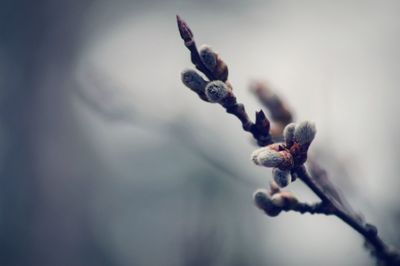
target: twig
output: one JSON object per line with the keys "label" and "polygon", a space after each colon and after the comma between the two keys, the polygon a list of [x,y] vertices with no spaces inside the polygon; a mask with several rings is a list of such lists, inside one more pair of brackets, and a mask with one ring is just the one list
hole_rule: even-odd
{"label": "twig", "polygon": [[374,255],[380,260],[384,261],[388,265],[400,265],[400,255],[399,251],[392,248],[387,245],[378,235],[377,229],[374,225],[366,223],[362,223],[357,219],[344,211],[329,197],[325,194],[313,180],[306,170],[304,166],[295,169],[296,175],[326,204],[331,206],[333,214],[342,220],[363,236],[368,243],[373,247]]}
{"label": "twig", "polygon": [[193,34],[191,30],[185,21],[183,21],[178,15],[176,16],[177,20],[178,27],[181,37],[184,41],[185,46],[188,48],[191,54],[191,60],[198,70],[205,74],[209,80],[216,80],[218,79],[204,64],[201,59],[198,51],[197,46],[193,38]]}
{"label": "twig", "polygon": [[[262,110],[256,112],[256,123],[252,122],[247,113],[243,104],[237,102],[236,96],[232,93],[228,93],[230,94],[225,98],[221,104],[227,112],[237,117],[241,122],[243,130],[252,134],[252,135],[260,146],[264,146],[272,143],[270,132],[269,133],[270,124]],[[226,71],[222,71],[222,74],[217,75],[208,68],[201,59],[195,42],[193,33],[185,21],[183,21],[177,14],[177,21],[178,27],[181,37],[184,41],[185,45],[189,50],[191,55],[191,60],[198,70],[202,72],[210,81],[216,80],[227,81],[228,75],[228,71],[226,66],[224,63]],[[199,97],[206,101],[207,101],[203,91],[197,91]],[[217,78],[222,76],[222,78]],[[229,84],[231,88],[233,87]]]}
{"label": "twig", "polygon": [[299,202],[293,206],[285,208],[283,208],[283,211],[293,211],[298,212],[302,214],[306,213],[313,214],[319,214],[332,215],[333,213],[331,208],[327,205],[322,202],[312,203],[312,204],[301,202]]}
{"label": "twig", "polygon": [[[357,216],[343,208],[340,199],[335,194],[335,190],[328,182],[323,183],[317,178],[313,178],[307,171],[303,164],[307,159],[307,151],[315,135],[315,127],[308,122],[297,127],[288,125],[285,137],[286,143],[275,145],[270,133],[270,123],[263,111],[257,112],[255,124],[249,119],[243,104],[238,103],[233,93],[231,84],[227,82],[228,76],[227,67],[217,54],[209,50],[204,50],[204,54],[215,61],[211,64],[207,63],[197,49],[192,32],[187,24],[177,15],[177,21],[180,34],[191,54],[191,59],[196,68],[208,78],[209,82],[205,81],[195,73],[188,71],[183,74],[183,83],[194,91],[205,101],[212,102],[217,102],[223,106],[227,112],[237,117],[241,122],[244,130],[251,133],[260,147],[270,145],[253,153],[253,161],[257,164],[269,167],[275,167],[274,178],[282,187],[287,185],[290,181],[290,173],[292,177],[292,181],[297,178],[301,179],[322,201],[314,204],[301,203],[290,193],[286,191],[282,192],[272,184],[270,192],[264,190],[256,192],[254,196],[256,205],[271,216],[276,216],[282,211],[295,211],[301,213],[335,215],[363,236],[368,244],[372,247],[374,254],[383,265],[400,265],[400,255],[399,251],[391,248],[379,237],[376,227],[363,221]],[[292,120],[291,114],[280,101],[275,99],[275,105],[279,107],[281,116],[274,114],[275,120],[281,120],[286,124]],[[266,101],[270,95],[260,95],[264,97],[264,105],[271,106],[271,102]]]}

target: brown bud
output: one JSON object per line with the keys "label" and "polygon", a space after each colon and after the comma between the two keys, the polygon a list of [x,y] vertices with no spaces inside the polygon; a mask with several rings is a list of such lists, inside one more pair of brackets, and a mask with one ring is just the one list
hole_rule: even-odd
{"label": "brown bud", "polygon": [[228,68],[226,64],[217,53],[217,56],[216,61],[217,59],[216,67],[214,71],[214,74],[216,78],[225,82],[226,80],[227,82],[229,71],[228,73]]}
{"label": "brown bud", "polygon": [[270,122],[265,115],[265,113],[261,110],[256,112],[255,126],[256,126],[259,132],[263,132],[266,136],[269,132],[270,128]]}
{"label": "brown bud", "polygon": [[183,20],[181,19],[179,15],[176,16],[177,20],[177,23],[181,38],[184,40],[185,44],[186,45],[190,45],[193,41],[193,34],[187,23]]}
{"label": "brown bud", "polygon": [[209,46],[205,45],[203,45],[200,50],[199,52],[201,59],[204,64],[210,71],[210,72],[214,72],[215,69],[217,65],[217,55]]}

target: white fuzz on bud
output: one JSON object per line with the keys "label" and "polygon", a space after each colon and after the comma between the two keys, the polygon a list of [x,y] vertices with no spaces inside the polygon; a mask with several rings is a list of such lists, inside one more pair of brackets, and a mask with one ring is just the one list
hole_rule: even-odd
{"label": "white fuzz on bud", "polygon": [[289,123],[284,129],[283,133],[284,139],[286,143],[286,144],[290,144],[294,139],[295,130],[296,126],[295,123]]}
{"label": "white fuzz on bud", "polygon": [[214,71],[217,65],[217,56],[215,52],[213,51],[212,50],[210,46],[205,45],[203,46],[202,46],[199,52],[201,59],[206,67],[211,71]]}
{"label": "white fuzz on bud", "polygon": [[251,156],[251,160],[254,164],[259,165],[258,161],[258,157],[259,153],[265,148],[261,148],[259,149],[258,149],[252,152]]}
{"label": "white fuzz on bud", "polygon": [[261,148],[254,151],[251,156],[251,160],[257,165],[261,165],[267,167],[276,167],[282,163],[285,159],[283,155],[278,152],[267,147],[263,148]]}
{"label": "white fuzz on bud", "polygon": [[308,144],[310,144],[314,138],[316,134],[316,128],[314,123],[309,121],[303,121],[296,126],[294,134],[294,140],[301,145]]}
{"label": "white fuzz on bud", "polygon": [[211,82],[206,86],[205,91],[207,98],[210,102],[220,102],[225,98],[226,98],[229,92],[229,89],[227,85],[223,82],[219,80],[216,80]]}
{"label": "white fuzz on bud", "polygon": [[273,178],[277,185],[282,188],[285,187],[290,184],[291,180],[290,171],[284,170],[282,170],[278,168],[273,168],[272,170]]}
{"label": "white fuzz on bud", "polygon": [[189,69],[185,69],[181,74],[181,79],[184,85],[186,86],[193,91],[197,93],[203,93],[207,84],[207,83],[195,70]]}

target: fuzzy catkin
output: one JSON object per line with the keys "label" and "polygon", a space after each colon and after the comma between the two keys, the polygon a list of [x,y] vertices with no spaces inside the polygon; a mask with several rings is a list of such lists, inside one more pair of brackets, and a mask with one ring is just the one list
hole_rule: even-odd
{"label": "fuzzy catkin", "polygon": [[284,139],[287,145],[289,145],[293,142],[295,133],[296,124],[294,123],[289,123],[284,129],[283,133]]}
{"label": "fuzzy catkin", "polygon": [[212,72],[214,71],[217,65],[217,56],[215,52],[209,46],[205,45],[203,45],[200,50],[199,53],[202,61],[207,68]]}
{"label": "fuzzy catkin", "polygon": [[280,165],[284,160],[284,157],[279,152],[272,150],[267,147],[265,148],[258,149],[252,153],[251,158],[253,162],[257,165],[260,165],[268,167],[276,167]]}
{"label": "fuzzy catkin", "polygon": [[181,74],[181,79],[185,86],[197,93],[203,93],[207,84],[207,83],[195,70],[189,69],[185,69]]}
{"label": "fuzzy catkin", "polygon": [[316,134],[316,128],[314,123],[309,121],[303,121],[297,125],[294,134],[294,140],[301,145],[308,144],[310,144],[314,138]]}
{"label": "fuzzy catkin", "polygon": [[277,185],[282,188],[285,187],[290,184],[291,180],[290,171],[284,170],[282,170],[278,168],[273,168],[272,170],[273,178]]}
{"label": "fuzzy catkin", "polygon": [[205,91],[205,93],[209,101],[214,103],[219,102],[220,102],[227,97],[229,93],[229,89],[227,85],[223,82],[219,80],[216,80],[211,82],[206,86]]}

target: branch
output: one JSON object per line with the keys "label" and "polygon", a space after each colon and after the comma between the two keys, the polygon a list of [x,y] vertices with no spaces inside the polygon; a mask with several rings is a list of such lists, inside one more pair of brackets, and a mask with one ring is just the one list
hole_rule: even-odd
{"label": "branch", "polygon": [[307,171],[304,166],[295,169],[296,175],[326,204],[331,206],[333,214],[342,220],[351,227],[363,236],[368,244],[373,248],[373,253],[377,258],[385,263],[385,265],[400,265],[400,253],[397,249],[390,247],[378,236],[378,232],[377,228],[373,225],[368,223],[363,223],[355,217],[342,210],[342,208],[326,194],[320,188],[313,180]]}
{"label": "branch", "polygon": [[331,208],[326,204],[322,202],[312,203],[299,202],[295,205],[287,208],[283,208],[284,211],[293,211],[298,212],[302,214],[306,213],[313,214],[317,214],[332,215],[333,213]]}
{"label": "branch", "polygon": [[[178,27],[181,37],[184,41],[185,46],[190,50],[191,56],[191,60],[198,70],[205,74],[209,80],[218,80],[218,79],[204,64],[201,59],[195,42],[193,38],[194,36],[191,30],[185,21],[182,20],[179,15],[176,16],[177,20]],[[225,80],[222,81],[226,81],[226,78]]]}
{"label": "branch", "polygon": [[[243,130],[252,134],[259,146],[264,146],[272,143],[272,139],[269,131],[270,129],[270,123],[262,110],[256,112],[256,119],[254,124],[247,113],[243,104],[237,102],[236,96],[233,93],[232,85],[227,81],[228,77],[228,68],[219,56],[218,54],[208,49],[204,49],[203,58],[207,56],[212,59],[213,63],[206,64],[199,52],[191,30],[185,21],[183,21],[177,14],[177,24],[181,37],[184,41],[185,46],[189,49],[191,56],[191,60],[198,70],[204,74],[210,81],[218,80],[226,83],[227,88],[225,88],[227,91],[225,96],[217,101],[225,108],[226,112],[232,114],[240,120]],[[207,91],[205,91],[205,86],[211,83],[203,80],[190,70],[182,73],[183,82],[190,88],[195,91],[202,100],[209,102],[216,102],[207,97]],[[201,86],[199,88],[195,86]]]}
{"label": "branch", "polygon": [[[363,236],[368,244],[373,250],[373,254],[385,265],[400,265],[400,253],[383,242],[379,236],[375,226],[364,222],[356,215],[344,207],[336,190],[326,179],[310,176],[303,164],[307,161],[307,152],[316,132],[314,124],[309,122],[303,122],[298,125],[292,124],[287,125],[283,132],[285,143],[274,143],[270,133],[270,123],[263,111],[256,112],[256,119],[254,124],[250,119],[246,112],[243,104],[237,102],[232,86],[228,81],[228,68],[219,56],[208,47],[202,48],[199,53],[192,32],[187,24],[177,15],[177,22],[180,34],[191,54],[191,60],[198,70],[208,78],[207,82],[193,70],[187,70],[182,73],[182,81],[189,88],[198,94],[201,99],[207,102],[220,104],[229,113],[235,116],[240,120],[245,131],[250,132],[261,148],[252,154],[252,159],[255,164],[273,168],[274,181],[271,185],[270,191],[264,190],[258,190],[254,195],[254,199],[257,206],[270,216],[276,216],[282,211],[295,211],[301,213],[335,215]],[[287,124],[292,120],[292,115],[280,100],[275,96],[265,93],[265,87],[264,90],[257,89],[256,93],[267,108],[272,110],[271,114],[275,120]],[[297,178],[301,179],[322,201],[318,203],[310,204],[299,202],[294,195],[287,191],[280,191],[276,184],[282,187],[286,186]]]}
{"label": "branch", "polygon": [[265,212],[269,216],[277,216],[282,210],[287,212],[292,211],[297,212],[302,214],[306,213],[313,214],[321,214],[330,215],[334,214],[334,210],[330,205],[323,202],[309,203],[301,202],[296,198],[292,192],[288,191],[282,191],[274,180],[270,184],[270,190],[261,189],[257,190],[254,194],[254,199],[256,206]]}

